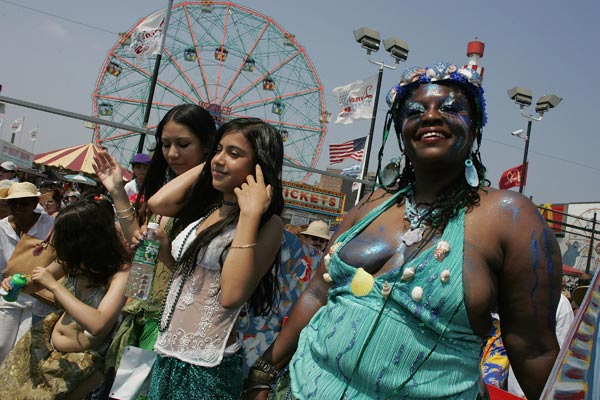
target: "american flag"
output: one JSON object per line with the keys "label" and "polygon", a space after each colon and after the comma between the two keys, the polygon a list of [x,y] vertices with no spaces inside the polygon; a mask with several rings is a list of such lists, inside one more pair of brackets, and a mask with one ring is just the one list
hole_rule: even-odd
{"label": "american flag", "polygon": [[342,162],[345,158],[351,158],[357,161],[362,161],[363,153],[366,142],[366,137],[362,137],[349,141],[339,144],[333,144],[329,145],[330,160],[330,164],[338,163]]}

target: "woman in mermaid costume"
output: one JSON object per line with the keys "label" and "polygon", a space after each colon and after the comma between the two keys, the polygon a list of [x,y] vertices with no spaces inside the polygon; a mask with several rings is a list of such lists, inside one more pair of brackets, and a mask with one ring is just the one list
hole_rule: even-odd
{"label": "woman in mermaid costume", "polygon": [[[266,399],[269,387],[274,388],[270,397],[297,399],[475,399],[486,394],[480,383],[479,360],[482,341],[492,325],[491,310],[498,308],[502,325],[502,337],[517,377],[529,399],[539,397],[559,349],[554,332],[556,306],[559,300],[562,261],[556,239],[532,202],[520,194],[490,188],[480,156],[481,130],[487,120],[480,76],[476,71],[439,62],[431,67],[408,69],[388,96],[389,109],[377,173],[384,188],[374,191],[350,211],[335,234],[316,275],[300,299],[276,341],[251,370],[245,388],[249,399]],[[403,158],[395,160],[379,175],[384,144],[393,121]],[[285,377],[274,387],[277,376]],[[290,374],[282,373],[288,365]]]}

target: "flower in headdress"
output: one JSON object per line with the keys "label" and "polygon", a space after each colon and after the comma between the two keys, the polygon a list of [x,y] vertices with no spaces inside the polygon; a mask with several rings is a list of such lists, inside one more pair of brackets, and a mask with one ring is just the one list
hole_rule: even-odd
{"label": "flower in headdress", "polygon": [[409,84],[418,81],[421,75],[425,74],[426,70],[426,68],[420,67],[413,67],[404,71],[400,83],[401,86]]}

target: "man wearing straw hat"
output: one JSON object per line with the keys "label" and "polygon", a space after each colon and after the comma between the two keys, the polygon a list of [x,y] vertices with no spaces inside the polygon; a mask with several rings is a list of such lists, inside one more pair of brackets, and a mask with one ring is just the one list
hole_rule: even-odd
{"label": "man wearing straw hat", "polygon": [[[36,186],[28,182],[21,183],[14,183],[8,187],[0,189],[0,199],[8,203],[11,215],[0,221],[0,273],[4,269],[23,233],[44,240],[54,225],[54,219],[48,215],[34,212],[38,204],[38,191]],[[19,338],[31,328],[32,314],[33,307],[37,301],[31,295],[21,294],[16,302],[7,302],[0,298],[0,362],[4,359]]]}
{"label": "man wearing straw hat", "polygon": [[329,227],[327,223],[321,220],[317,220],[310,223],[305,231],[301,232],[302,236],[309,244],[323,252],[330,238]]}

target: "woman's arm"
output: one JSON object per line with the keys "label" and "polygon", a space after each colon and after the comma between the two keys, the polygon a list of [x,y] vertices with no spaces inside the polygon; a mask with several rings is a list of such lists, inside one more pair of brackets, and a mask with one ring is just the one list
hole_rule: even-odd
{"label": "woman's arm", "polygon": [[170,181],[155,193],[147,202],[148,206],[153,213],[172,217],[178,214],[184,204],[189,192],[196,181],[205,164],[203,163],[194,167]]}
{"label": "woman's arm", "polygon": [[523,196],[516,196],[512,199],[518,214],[515,220],[508,219],[498,228],[503,230],[504,263],[499,276],[499,309],[502,337],[512,367],[520,384],[528,399],[539,398],[560,349],[555,334],[556,309],[560,298],[562,266],[560,250],[552,231],[531,202]]}
{"label": "woman's arm", "polygon": [[221,278],[221,289],[222,293],[221,302],[224,307],[238,307],[243,304],[249,299],[263,277],[271,267],[281,243],[283,232],[283,225],[279,216],[272,216],[259,231],[260,218],[267,209],[271,200],[271,185],[265,186],[263,174],[260,165],[255,166],[255,176],[249,175],[241,187],[234,190],[237,197],[240,210],[239,218],[232,243],[224,263]]}
{"label": "woman's arm", "polygon": [[52,273],[52,269],[56,264],[60,269],[60,265],[54,263],[47,268],[35,268],[32,274],[32,281],[40,284],[54,294],[55,300],[59,302],[68,314],[82,327],[93,335],[97,336],[108,333],[116,321],[125,302],[125,289],[128,275],[128,271],[122,270],[114,274],[109,282],[108,290],[99,305],[97,309],[84,303],[76,297],[66,288],[55,279]]}
{"label": "woman's arm", "polygon": [[107,151],[104,150],[94,156],[94,161],[93,168],[101,182],[111,196],[115,207],[116,214],[126,239],[130,242],[134,232],[140,228],[138,224],[134,209],[130,202],[126,192],[124,188],[125,184],[120,166],[113,157],[109,155]]}

